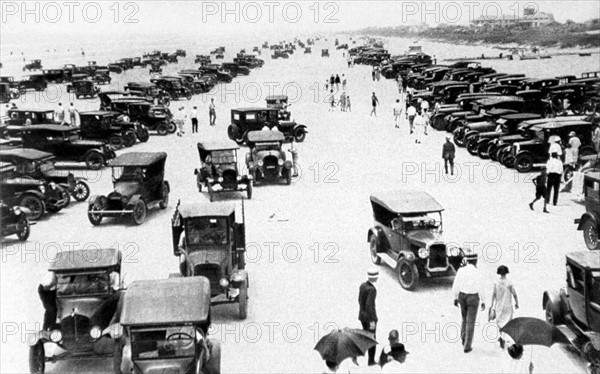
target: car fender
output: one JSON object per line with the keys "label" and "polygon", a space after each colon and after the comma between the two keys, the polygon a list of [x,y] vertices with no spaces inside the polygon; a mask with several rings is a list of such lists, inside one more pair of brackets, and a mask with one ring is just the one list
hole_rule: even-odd
{"label": "car fender", "polygon": [[307,133],[308,133],[307,128],[307,126],[302,124],[296,124],[293,128],[294,133],[297,129],[302,129]]}
{"label": "car fender", "polygon": [[21,198],[27,195],[33,195],[39,198],[43,201],[46,201],[47,199],[46,195],[37,190],[31,189],[33,190],[29,190],[18,193],[15,195],[19,198]]}
{"label": "car fender", "polygon": [[89,179],[85,177],[74,177],[75,182],[86,181]]}
{"label": "car fender", "polygon": [[100,199],[106,199],[106,197],[102,195],[95,195],[88,198],[88,205],[91,206],[95,205],[97,201],[100,201]]}
{"label": "car fender", "polygon": [[51,342],[50,337],[51,331],[38,331],[34,333],[30,335],[29,335],[26,342],[29,347],[32,347],[38,344],[38,342],[44,343]]}
{"label": "car fender", "polygon": [[377,226],[370,228],[367,235],[367,242],[371,242],[370,241],[371,236],[375,235],[377,242],[377,246],[379,247],[384,245],[385,244],[383,240],[381,239],[386,236],[385,235],[382,228]]}
{"label": "car fender", "polygon": [[238,286],[240,285],[247,280],[248,276],[247,270],[243,269],[239,269],[233,271],[230,278],[233,286]]}
{"label": "car fender", "polygon": [[135,194],[137,195],[133,195],[127,203],[126,205],[128,209],[132,209],[137,203],[138,201],[142,201],[144,200],[142,196],[139,194]]}
{"label": "car fender", "polygon": [[560,296],[564,293],[564,288],[559,291],[554,290],[550,291],[545,291],[543,295],[542,304],[542,309],[545,309],[547,303],[550,302],[558,307],[558,312],[564,316],[567,309],[563,299],[564,298]]}
{"label": "car fender", "polygon": [[598,227],[600,224],[600,216],[594,212],[585,212],[581,217],[578,225],[577,230],[583,230],[583,227],[585,223],[589,220],[590,220]]}

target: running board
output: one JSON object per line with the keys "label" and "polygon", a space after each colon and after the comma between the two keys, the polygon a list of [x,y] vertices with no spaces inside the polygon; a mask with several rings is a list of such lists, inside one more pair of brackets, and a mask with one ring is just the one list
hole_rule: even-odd
{"label": "running board", "polygon": [[397,265],[397,261],[396,261],[390,256],[386,253],[382,252],[383,253],[377,253],[377,256],[384,262],[393,269],[395,269]]}

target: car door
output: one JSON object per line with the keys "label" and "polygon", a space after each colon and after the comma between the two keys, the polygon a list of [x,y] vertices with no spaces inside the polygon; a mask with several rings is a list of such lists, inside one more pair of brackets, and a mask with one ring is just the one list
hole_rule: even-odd
{"label": "car door", "polygon": [[600,272],[594,271],[587,271],[587,280],[586,284],[587,298],[588,301],[587,306],[587,320],[589,328],[594,331],[600,331]]}
{"label": "car door", "polygon": [[584,269],[568,262],[567,267],[567,286],[569,298],[569,304],[573,314],[574,318],[578,321],[587,325],[587,316],[585,296],[585,274]]}

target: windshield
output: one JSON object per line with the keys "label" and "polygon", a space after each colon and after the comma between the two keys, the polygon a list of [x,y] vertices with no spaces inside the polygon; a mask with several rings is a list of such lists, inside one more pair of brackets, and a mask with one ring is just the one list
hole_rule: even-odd
{"label": "windshield", "polygon": [[196,333],[192,327],[176,327],[172,328],[166,328],[131,332],[131,345],[132,355],[134,360],[147,359],[154,359],[194,357],[196,352],[195,345],[195,337]]}
{"label": "windshield", "polygon": [[227,218],[223,217],[215,218],[199,217],[186,220],[185,229],[186,240],[188,246],[224,245],[226,245],[228,241],[228,227]]}
{"label": "windshield", "polygon": [[279,148],[279,143],[275,142],[266,142],[262,143],[256,143],[255,148],[255,149],[259,151],[264,150],[278,150]]}
{"label": "windshield", "polygon": [[234,163],[236,162],[235,157],[235,151],[233,150],[221,150],[217,151],[212,151],[212,163],[215,164],[227,164]]}
{"label": "windshield", "polygon": [[107,294],[109,290],[110,282],[108,273],[102,272],[103,273],[81,274],[57,274],[57,297],[65,297],[97,295]]}
{"label": "windshield", "polygon": [[54,163],[49,161],[47,161],[40,164],[39,168],[41,172],[46,173],[51,172],[55,170]]}
{"label": "windshield", "polygon": [[145,169],[139,166],[127,166],[123,167],[112,167],[112,175],[113,181],[139,181],[144,180],[146,173]]}
{"label": "windshield", "polygon": [[545,133],[543,130],[539,130],[537,131],[533,131],[533,134],[535,139],[540,141],[543,142],[545,141]]}
{"label": "windshield", "polygon": [[441,214],[437,212],[433,213],[430,213],[405,216],[402,217],[402,226],[405,231],[414,230],[418,229],[437,230],[441,228]]}

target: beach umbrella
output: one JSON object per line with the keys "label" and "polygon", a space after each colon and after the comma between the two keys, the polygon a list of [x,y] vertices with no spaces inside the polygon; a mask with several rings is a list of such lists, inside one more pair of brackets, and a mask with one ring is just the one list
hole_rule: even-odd
{"label": "beach umbrella", "polygon": [[519,317],[508,322],[500,331],[506,333],[513,339],[516,344],[525,345],[540,345],[549,347],[556,343],[565,344],[571,344],[567,337],[557,328],[553,325],[541,319],[526,317]]}
{"label": "beach umbrella", "polygon": [[364,330],[345,328],[332,331],[320,339],[314,349],[319,352],[323,360],[329,361],[333,361],[339,364],[347,358],[362,356],[370,348],[377,345],[374,334]]}

